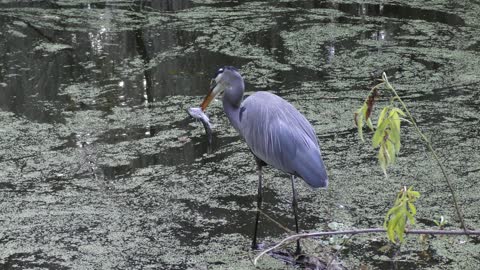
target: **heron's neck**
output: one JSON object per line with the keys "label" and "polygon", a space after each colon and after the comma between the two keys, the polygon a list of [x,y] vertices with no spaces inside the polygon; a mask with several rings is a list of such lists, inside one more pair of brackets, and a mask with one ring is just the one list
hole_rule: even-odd
{"label": "heron's neck", "polygon": [[236,106],[228,101],[224,96],[223,101],[223,108],[225,113],[233,127],[238,131],[239,131],[240,120],[239,118],[240,110],[240,106]]}
{"label": "heron's neck", "polygon": [[240,110],[244,92],[243,82],[236,88],[232,88],[226,91],[225,92],[222,100],[223,104],[224,111],[234,128],[240,133]]}

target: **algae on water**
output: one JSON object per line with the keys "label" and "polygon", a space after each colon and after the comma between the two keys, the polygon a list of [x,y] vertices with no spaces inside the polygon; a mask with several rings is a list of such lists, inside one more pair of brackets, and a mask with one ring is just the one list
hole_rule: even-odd
{"label": "algae on water", "polygon": [[[480,31],[476,4],[440,0],[422,1],[388,1],[381,3],[298,1],[138,1],[64,1],[52,2],[3,1],[0,5],[0,57],[0,166],[0,209],[4,237],[0,236],[0,269],[20,265],[24,268],[107,268],[250,269],[252,253],[249,248],[254,221],[257,180],[254,160],[248,148],[225,117],[220,100],[213,101],[207,112],[213,124],[213,145],[208,147],[202,127],[190,119],[185,110],[199,105],[207,92],[211,76],[221,65],[235,65],[245,78],[248,95],[260,89],[272,91],[289,101],[303,113],[316,130],[331,181],[328,190],[311,190],[298,178],[300,228],[307,231],[381,226],[385,212],[400,186],[412,185],[424,195],[418,202],[418,228],[431,228],[440,215],[447,217],[449,230],[458,225],[439,171],[427,158],[422,146],[408,126],[404,127],[402,150],[388,180],[384,178],[370,147],[359,143],[353,121],[353,112],[361,104],[379,72],[385,71],[411,110],[419,125],[438,150],[451,176],[469,226],[480,229],[480,217],[475,206],[478,201],[480,146],[478,132]],[[395,257],[398,268],[427,269],[460,268],[469,269],[478,264],[478,242],[463,238],[431,238],[424,247],[412,237],[407,237],[405,245]],[[388,239],[380,235],[354,236],[337,255],[348,268],[384,269],[391,266],[394,251],[385,248]],[[264,171],[265,185],[264,212],[287,228],[294,229],[291,211],[291,186],[287,175],[267,166]],[[319,257],[343,245],[342,239],[326,239],[320,243],[308,240],[303,250]],[[260,239],[268,245],[289,234],[274,223],[262,218]],[[261,263],[261,269],[293,268],[267,256]]]}

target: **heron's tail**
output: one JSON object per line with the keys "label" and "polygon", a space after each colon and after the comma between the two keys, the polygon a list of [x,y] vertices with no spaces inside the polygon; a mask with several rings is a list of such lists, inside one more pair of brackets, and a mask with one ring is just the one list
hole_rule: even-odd
{"label": "heron's tail", "polygon": [[295,159],[296,167],[295,171],[297,175],[304,179],[307,183],[309,185],[314,188],[326,188],[328,184],[328,178],[325,166],[319,149],[312,148],[302,153],[297,153]]}

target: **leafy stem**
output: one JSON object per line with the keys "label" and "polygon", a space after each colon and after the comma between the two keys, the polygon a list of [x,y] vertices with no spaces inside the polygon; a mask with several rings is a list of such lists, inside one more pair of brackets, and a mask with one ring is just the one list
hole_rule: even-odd
{"label": "leafy stem", "polygon": [[463,230],[467,232],[467,230],[462,213],[457,200],[455,192],[451,183],[451,181],[447,174],[445,169],[438,156],[431,143],[428,139],[422,132],[416,123],[406,105],[400,97],[394,88],[389,82],[387,77],[384,72],[382,75],[382,80],[385,85],[394,95],[396,99],[401,105],[403,109],[410,121],[418,135],[420,136],[427,146],[427,147],[440,169],[451,194],[455,209]]}
{"label": "leafy stem", "polygon": [[416,214],[416,208],[414,203],[420,195],[420,193],[416,191],[413,191],[412,187],[408,188],[404,187],[398,194],[395,202],[393,207],[387,212],[384,223],[384,227],[387,231],[387,235],[390,240],[395,243],[396,241],[395,235],[402,243],[404,240],[405,228],[407,221],[407,217],[409,222],[413,225],[415,222],[414,217]]}

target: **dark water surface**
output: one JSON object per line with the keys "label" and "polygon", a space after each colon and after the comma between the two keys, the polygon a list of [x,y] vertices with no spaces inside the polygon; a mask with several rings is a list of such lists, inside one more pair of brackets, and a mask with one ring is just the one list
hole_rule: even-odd
{"label": "dark water surface", "polygon": [[[380,227],[397,190],[403,185],[412,185],[423,195],[418,202],[418,219],[415,228],[435,227],[433,220],[446,217],[448,230],[458,227],[450,196],[440,174],[411,128],[405,125],[402,149],[397,164],[389,170],[390,179],[385,179],[376,162],[376,152],[367,144],[359,143],[353,121],[353,113],[361,104],[373,82],[371,75],[385,70],[443,160],[463,208],[466,222],[471,228],[480,228],[480,115],[480,4],[473,1],[384,1],[380,4],[346,1],[80,1],[4,1],[0,2],[0,227],[0,269],[253,269],[251,258],[256,254],[249,249],[254,218],[256,187],[255,161],[224,115],[219,102],[214,102],[208,113],[214,125],[214,144],[209,147],[201,124],[188,119],[185,109],[199,105],[208,88],[210,78],[221,65],[237,66],[246,79],[247,90],[271,90],[294,104],[312,123],[318,134],[331,181],[328,189],[312,191],[299,180],[300,227],[309,231]],[[410,235],[399,251],[390,246],[384,235],[355,236],[347,243],[340,237],[305,242],[305,252],[329,261],[337,249],[336,261],[351,269],[476,269],[480,261],[479,241],[463,237],[447,238],[433,237],[423,242]],[[265,213],[285,227],[293,229],[290,184],[286,175],[272,168],[266,170]],[[278,241],[288,233],[274,222],[263,217],[259,237],[267,243]],[[275,269],[288,267],[278,260],[266,258],[260,262],[260,269]]]}

